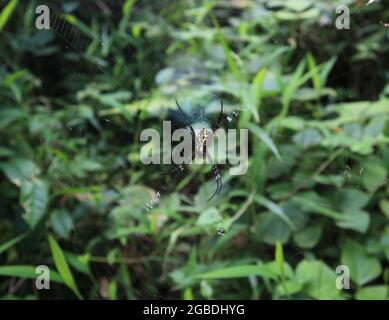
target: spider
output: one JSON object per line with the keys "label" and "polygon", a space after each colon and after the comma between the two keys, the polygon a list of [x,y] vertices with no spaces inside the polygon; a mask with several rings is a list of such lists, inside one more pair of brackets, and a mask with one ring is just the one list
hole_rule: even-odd
{"label": "spider", "polygon": [[[197,134],[191,124],[188,125],[192,138],[195,143],[194,151],[191,156],[188,162],[184,162],[177,167],[174,171],[178,170],[183,171],[184,169],[184,165],[186,165],[195,158],[200,158],[204,160],[206,159],[212,163],[212,158],[209,153],[207,147],[213,140],[215,136],[215,132],[220,126],[223,114],[223,102],[221,99],[221,107],[219,116],[216,122],[212,126],[212,130],[205,128],[201,128],[197,130]],[[222,181],[219,170],[218,166],[216,163],[212,165],[212,171],[215,177],[217,187],[215,192],[213,194],[208,200],[209,201],[221,192],[223,186]],[[179,110],[185,117],[187,116],[182,110],[177,100],[175,100],[177,106]]]}

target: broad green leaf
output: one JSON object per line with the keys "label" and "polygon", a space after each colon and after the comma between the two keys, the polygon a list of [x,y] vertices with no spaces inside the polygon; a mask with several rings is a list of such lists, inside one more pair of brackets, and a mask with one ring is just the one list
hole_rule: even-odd
{"label": "broad green leaf", "polygon": [[295,234],[293,238],[296,244],[300,247],[306,249],[310,249],[316,246],[316,245],[319,241],[322,234],[322,226],[320,225],[314,225],[305,228]]}
{"label": "broad green leaf", "polygon": [[297,12],[302,12],[306,10],[312,5],[312,1],[308,0],[297,0],[299,1],[293,0],[285,0],[284,3],[285,8]]}
{"label": "broad green leaf", "polygon": [[298,280],[304,287],[309,296],[316,299],[325,300],[336,299],[340,298],[340,291],[336,287],[336,276],[335,272],[328,267],[324,262],[316,260],[312,261],[308,261],[304,260],[297,265],[296,272],[296,276]]}
{"label": "broad green leaf", "polygon": [[8,162],[0,164],[0,167],[11,182],[18,186],[20,186],[23,182],[32,178],[39,173],[39,170],[35,164],[30,160],[23,158],[11,158]]}
{"label": "broad green leaf", "polygon": [[293,230],[295,230],[295,227],[288,216],[287,216],[282,208],[275,203],[259,195],[258,195],[256,196],[255,197],[255,201],[260,204],[267,208],[270,211],[280,218]]}
{"label": "broad green leaf", "polygon": [[47,187],[45,182],[41,180],[35,179],[35,180],[23,182],[21,186],[20,202],[23,207],[25,211],[24,219],[33,230],[40,221],[44,215],[48,204],[49,199]]}
{"label": "broad green leaf", "polygon": [[52,212],[50,217],[51,225],[54,230],[60,238],[68,239],[69,236],[72,229],[73,225],[72,219],[68,212],[64,210],[57,210],[53,212]]}
{"label": "broad green leaf", "polygon": [[357,189],[346,188],[338,191],[336,194],[334,201],[335,205],[341,210],[350,212],[362,209],[369,201],[370,197],[365,193]]}
{"label": "broad green leaf", "polygon": [[347,266],[350,271],[350,277],[357,285],[362,286],[376,278],[381,274],[381,267],[380,262],[377,258],[371,257],[366,254],[363,246],[352,240],[347,239],[345,243],[343,244],[341,254],[341,260],[342,264]]}
{"label": "broad green leaf", "polygon": [[64,282],[76,295],[79,299],[82,299],[82,297],[75,282],[72,274],[67,262],[64,254],[62,250],[56,240],[50,235],[49,234],[48,239],[51,251],[56,267]]}
{"label": "broad green leaf", "polygon": [[317,145],[320,143],[321,137],[320,132],[315,129],[310,128],[299,132],[293,137],[293,141],[298,145],[305,149],[309,148],[309,147]]}
{"label": "broad green leaf", "polygon": [[379,188],[386,179],[387,175],[387,173],[386,169],[381,162],[377,160],[373,161],[375,160],[371,161],[366,161],[366,163],[364,166],[362,181],[364,185],[369,192],[375,192],[377,188]]}
{"label": "broad green leaf", "polygon": [[384,300],[388,298],[389,287],[384,285],[380,286],[371,286],[362,288],[357,291],[355,297],[358,300]]}
{"label": "broad green leaf", "polygon": [[218,210],[214,208],[209,208],[201,213],[196,223],[196,224],[201,226],[208,225],[215,223],[215,218],[218,217],[220,221],[220,218]]}
{"label": "broad green leaf", "polygon": [[267,212],[261,215],[256,224],[255,231],[255,237],[260,241],[262,241],[268,244],[275,245],[277,241],[281,242],[283,244],[287,243],[291,233],[290,227],[282,220],[273,214]]}
{"label": "broad green leaf", "polygon": [[293,201],[295,201],[301,205],[303,209],[311,212],[314,213],[326,216],[332,218],[336,220],[342,220],[343,218],[343,214],[339,212],[325,206],[321,204],[320,199],[315,192],[306,192],[294,197],[293,196]]}
{"label": "broad green leaf", "polygon": [[343,218],[343,219],[336,222],[336,225],[340,227],[340,228],[353,230],[357,231],[361,233],[366,233],[369,227],[370,223],[370,214],[364,211],[357,210],[355,211],[349,211],[344,213]]}

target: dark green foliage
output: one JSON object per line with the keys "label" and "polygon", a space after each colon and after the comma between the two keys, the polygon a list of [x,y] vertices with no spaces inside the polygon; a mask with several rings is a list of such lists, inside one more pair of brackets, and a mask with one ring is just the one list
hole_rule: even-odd
{"label": "dark green foliage", "polygon": [[[388,63],[389,13],[382,0],[365,7],[365,1],[348,1],[351,14],[351,30],[335,29],[336,9],[343,1],[305,0],[205,1],[89,1],[73,0],[47,2],[52,10],[52,30],[36,30],[35,25],[35,8],[41,1],[1,1],[0,24],[0,297],[4,299],[100,298],[109,299],[194,299],[387,299],[389,295],[389,184],[389,106]],[[210,118],[216,116],[222,98],[227,116],[238,107],[245,108],[234,127],[248,128],[250,136],[249,167],[247,175],[232,177],[222,167],[224,187],[221,194],[206,202],[216,187],[209,166],[190,167],[187,174],[174,182],[165,166],[146,166],[140,160],[139,132],[145,128],[161,129],[161,123],[175,107],[175,97],[190,110],[190,103],[201,102]],[[39,291],[33,287],[34,270],[37,265],[48,265],[52,271],[51,289]],[[337,266],[344,264],[351,269],[351,290],[338,290],[335,285]],[[162,192],[161,203],[148,212],[143,208],[167,184],[170,190]],[[225,235],[217,234],[221,225]]]}

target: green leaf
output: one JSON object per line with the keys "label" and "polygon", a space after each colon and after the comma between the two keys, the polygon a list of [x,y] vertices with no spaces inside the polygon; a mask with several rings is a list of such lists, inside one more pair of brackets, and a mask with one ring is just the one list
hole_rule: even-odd
{"label": "green leaf", "polygon": [[183,295],[183,300],[193,300],[194,298],[193,293],[191,287],[186,287],[188,288],[185,288]]}
{"label": "green leaf", "polygon": [[218,217],[219,213],[215,208],[209,208],[201,213],[196,223],[197,225],[202,226],[210,225],[215,223],[215,217]]}
{"label": "green leaf", "polygon": [[206,279],[220,279],[235,278],[239,278],[253,276],[258,276],[269,279],[275,279],[278,277],[273,273],[263,266],[247,265],[242,265],[240,266],[236,266],[215,270],[194,276],[197,278]]}
{"label": "green leaf", "polygon": [[382,270],[379,260],[376,258],[370,257],[366,255],[364,247],[352,240],[348,239],[342,247],[341,258],[342,264],[347,266],[350,271],[350,276],[353,281],[360,286],[365,284],[376,278],[380,275]]}
{"label": "green leaf", "polygon": [[66,260],[63,252],[56,240],[50,235],[49,234],[48,239],[51,251],[56,267],[64,282],[76,295],[79,299],[83,299],[80,293],[74,280],[73,276]]}
{"label": "green leaf", "polygon": [[357,189],[346,188],[338,191],[334,200],[335,203],[338,208],[343,211],[347,211],[352,212],[350,211],[358,210],[362,208],[369,202],[370,198],[367,194]]}
{"label": "green leaf", "polygon": [[283,108],[279,116],[281,119],[286,116],[287,116],[289,107],[295,93],[301,84],[301,79],[303,75],[306,63],[303,59],[299,64],[292,76],[288,79],[287,84],[283,91],[282,92],[282,96],[281,100],[282,102]]}
{"label": "green leaf", "polygon": [[362,179],[362,182],[368,191],[372,193],[376,191],[383,183],[386,180],[387,174],[386,168],[383,166],[381,162],[372,160],[374,161],[372,161],[367,162],[364,166],[364,171]]}
{"label": "green leaf", "polygon": [[66,259],[73,268],[79,272],[83,273],[89,276],[92,274],[89,265],[90,258],[89,254],[84,255],[80,256],[77,256],[67,252],[65,252],[65,257]]}
{"label": "green leaf", "polygon": [[359,289],[354,297],[358,300],[385,300],[388,296],[388,286],[382,285],[380,286],[371,286]]}
{"label": "green leaf", "polygon": [[47,187],[45,182],[41,180],[36,179],[32,181],[27,181],[23,182],[21,187],[20,202],[25,210],[25,215],[23,216],[25,220],[32,229],[34,229],[40,221],[45,213],[47,207],[48,201],[48,192]]}
{"label": "green leaf", "polygon": [[297,245],[302,248],[306,249],[310,249],[316,246],[322,234],[322,226],[318,225],[313,225],[315,226],[310,226],[305,228],[299,232],[295,234],[293,238]]}
{"label": "green leaf", "polygon": [[7,127],[10,127],[13,122],[24,117],[26,115],[25,114],[22,110],[16,109],[6,109],[0,111],[0,129],[3,129]]}
{"label": "green leaf", "polygon": [[235,57],[233,52],[230,48],[226,39],[224,36],[223,32],[214,16],[212,15],[211,17],[214,25],[217,31],[217,33],[218,39],[222,47],[227,60],[227,62],[230,72],[235,75],[238,80],[240,78],[240,74],[239,67],[236,61],[235,62]]}
{"label": "green leaf", "polygon": [[345,217],[344,216],[343,214],[332,209],[324,205],[318,205],[323,203],[320,198],[316,193],[312,192],[306,192],[302,193],[297,196],[293,197],[293,201],[294,201],[301,205],[303,209],[311,212],[314,213],[326,216],[332,218],[336,220],[341,220]]}
{"label": "green leaf", "polygon": [[381,210],[385,216],[389,219],[389,200],[383,199],[381,201],[380,199],[379,205]]}
{"label": "green leaf", "polygon": [[267,208],[269,210],[284,221],[292,230],[295,230],[295,227],[288,216],[287,216],[282,208],[275,203],[259,195],[255,196],[255,201],[260,204]]}
{"label": "green leaf", "polygon": [[133,6],[134,5],[136,0],[126,0],[126,1],[123,6],[122,11],[123,9],[123,15],[125,19],[128,19],[131,13]]}
{"label": "green leaf", "polygon": [[308,9],[312,4],[313,3],[309,0],[297,0],[299,1],[293,0],[286,0],[284,4],[285,8],[297,12],[302,12]]}
{"label": "green leaf", "polygon": [[267,71],[265,68],[261,68],[255,76],[252,83],[251,88],[252,99],[253,101],[254,106],[256,106],[260,105],[263,93],[263,85]]}
{"label": "green leaf", "polygon": [[278,150],[273,141],[267,133],[258,126],[253,124],[248,124],[247,126],[249,130],[253,133],[264,143],[265,143],[276,157],[279,160],[281,160],[281,157]]}
{"label": "green leaf", "polygon": [[4,27],[15,9],[18,2],[18,0],[12,0],[8,2],[8,3],[3,9],[0,13],[0,33]]}
{"label": "green leaf", "polygon": [[[285,284],[281,284],[277,285],[276,290],[277,294],[281,296],[288,296],[299,292],[302,291],[303,287],[297,280],[293,279],[285,281]],[[285,292],[285,287],[287,287],[288,292]]]}
{"label": "green leaf", "polygon": [[30,160],[22,158],[13,158],[7,162],[0,164],[0,167],[3,171],[9,180],[16,185],[19,186],[25,181],[33,178],[39,171],[35,164]]}
{"label": "green leaf", "polygon": [[72,219],[68,212],[64,210],[55,210],[51,215],[51,224],[54,230],[60,238],[68,239],[69,236],[72,229],[73,225]]}
{"label": "green leaf", "polygon": [[340,291],[336,287],[336,274],[326,264],[321,261],[316,260],[314,261],[308,261],[304,260],[297,265],[296,272],[296,276],[299,282],[304,285],[304,287],[309,296],[316,299],[321,299],[325,300],[336,299],[340,298]]}
{"label": "green leaf", "polygon": [[281,242],[283,244],[287,243],[291,233],[290,228],[284,221],[280,219],[276,216],[267,212],[261,215],[256,224],[255,233],[256,238],[260,241],[270,244],[275,245],[277,241]]}
{"label": "green leaf", "polygon": [[314,57],[311,52],[308,52],[307,57],[308,68],[312,74],[312,81],[314,88],[317,93],[320,93],[322,86],[321,80],[319,74],[319,68],[318,68]]}
{"label": "green leaf", "polygon": [[19,242],[24,239],[27,235],[28,234],[23,234],[16,237],[1,245],[0,246],[0,254],[1,254]]}
{"label": "green leaf", "polygon": [[[0,276],[18,277],[25,278],[30,278],[35,279],[36,277],[40,275],[34,271],[36,271],[36,266],[14,265],[12,266],[0,266]],[[54,271],[50,271],[50,281],[51,281],[59,283],[63,283],[63,279],[61,277],[58,273]]]}
{"label": "green leaf", "polygon": [[320,133],[316,130],[311,128],[299,132],[293,137],[293,141],[304,149],[306,149],[312,146],[318,145],[321,139],[321,137]]}
{"label": "green leaf", "polygon": [[343,218],[343,219],[336,222],[336,225],[344,229],[348,229],[357,231],[361,233],[366,233],[369,227],[370,223],[370,216],[367,212],[363,211],[352,211],[344,213]]}

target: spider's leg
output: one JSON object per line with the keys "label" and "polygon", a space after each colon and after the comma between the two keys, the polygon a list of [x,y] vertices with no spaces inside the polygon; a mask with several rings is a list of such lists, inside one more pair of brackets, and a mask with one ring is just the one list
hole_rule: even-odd
{"label": "spider's leg", "polygon": [[223,100],[219,100],[221,101],[221,107],[219,116],[216,122],[213,126],[212,130],[215,131],[219,128],[223,117]]}
{"label": "spider's leg", "polygon": [[175,100],[176,104],[179,110],[182,114],[186,116],[186,115],[182,110],[176,98]]}
{"label": "spider's leg", "polygon": [[190,157],[189,157],[176,167],[168,173],[162,175],[170,175],[174,173],[177,173],[173,175],[172,180],[161,190],[165,190],[169,188],[172,182],[176,181],[176,178],[180,177],[182,174],[184,170],[190,163],[195,153],[193,151]]}
{"label": "spider's leg", "polygon": [[[215,196],[219,194],[222,188],[222,180],[220,174],[219,169],[216,163],[212,166],[212,170],[215,176],[215,178],[217,186],[215,193],[207,200],[209,201]],[[206,155],[209,161],[213,161],[212,160],[208,152],[207,151]]]}
{"label": "spider's leg", "polygon": [[219,194],[222,188],[222,180],[220,175],[219,172],[218,166],[215,164],[212,169],[214,173],[217,186],[217,188],[215,192],[208,200],[209,201],[215,196]]}
{"label": "spider's leg", "polygon": [[[180,112],[185,116],[187,116],[182,110],[176,98],[175,100],[176,104]],[[190,124],[189,127],[193,138],[195,138],[195,132],[192,126]]]}
{"label": "spider's leg", "polygon": [[191,133],[193,139],[195,139],[196,135],[194,130],[192,126],[190,124],[189,126]]}

